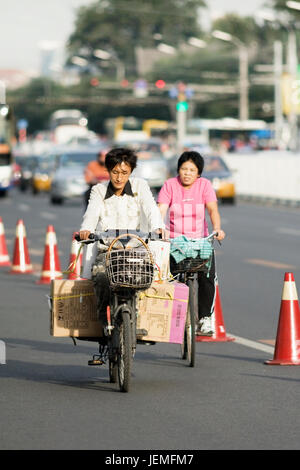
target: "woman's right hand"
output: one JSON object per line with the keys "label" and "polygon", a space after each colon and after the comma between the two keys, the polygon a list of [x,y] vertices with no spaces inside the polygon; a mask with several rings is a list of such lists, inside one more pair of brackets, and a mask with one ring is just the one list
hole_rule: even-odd
{"label": "woman's right hand", "polygon": [[84,230],[79,232],[80,238],[82,240],[88,240],[88,238],[91,232],[87,230]]}

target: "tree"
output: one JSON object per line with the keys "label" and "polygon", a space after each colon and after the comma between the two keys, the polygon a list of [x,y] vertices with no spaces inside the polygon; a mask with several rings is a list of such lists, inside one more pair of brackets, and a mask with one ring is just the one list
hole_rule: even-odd
{"label": "tree", "polygon": [[90,5],[79,8],[75,24],[75,28],[68,41],[69,59],[74,55],[83,55],[90,61],[95,61],[93,50],[102,49],[116,55],[125,64],[130,74],[135,74],[135,46],[154,47],[155,43],[154,35],[160,34],[164,42],[176,46],[181,41],[190,36],[198,35],[200,31],[198,20],[198,8],[205,6],[204,0],[147,0],[109,0],[105,1],[98,1]]}

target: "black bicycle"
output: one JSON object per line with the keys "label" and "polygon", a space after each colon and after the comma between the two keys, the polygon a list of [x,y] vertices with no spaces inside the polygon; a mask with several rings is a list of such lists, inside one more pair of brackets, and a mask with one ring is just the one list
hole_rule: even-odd
{"label": "black bicycle", "polygon": [[110,300],[107,309],[107,319],[104,329],[104,336],[99,343],[99,355],[93,357],[89,365],[101,365],[108,361],[110,382],[114,384],[118,381],[121,392],[128,392],[130,388],[132,364],[136,349],[137,335],[148,334],[143,331],[137,331],[136,326],[137,309],[136,300],[136,293],[140,290],[144,290],[150,287],[154,276],[154,261],[150,250],[147,245],[147,241],[151,238],[148,235],[133,231],[119,234],[120,231],[116,231],[117,235],[110,242],[108,248],[104,240],[104,234],[90,234],[88,241],[76,240],[86,243],[100,242],[107,250],[105,258],[105,268],[110,288]]}
{"label": "black bicycle", "polygon": [[189,256],[189,252],[186,248],[186,242],[179,242],[175,239],[171,240],[173,244],[178,243],[178,249],[182,254],[183,259],[177,261],[172,255],[170,258],[170,267],[173,275],[178,275],[178,280],[186,284],[189,288],[189,297],[185,328],[184,336],[184,340],[181,346],[181,358],[187,360],[190,367],[194,367],[195,363],[195,358],[196,342],[195,338],[196,334],[196,320],[198,309],[197,282],[197,272],[202,271],[208,273],[213,254],[213,248],[212,246],[214,238],[218,233],[214,232],[210,235],[200,240],[199,244],[203,243],[205,250],[199,250],[199,254],[195,257]]}

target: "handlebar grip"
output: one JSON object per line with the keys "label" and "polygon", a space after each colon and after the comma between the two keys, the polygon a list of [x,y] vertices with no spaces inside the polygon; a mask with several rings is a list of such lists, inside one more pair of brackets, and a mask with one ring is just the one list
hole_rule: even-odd
{"label": "handlebar grip", "polygon": [[90,233],[88,237],[90,240],[94,240],[95,238],[95,234],[94,233]]}
{"label": "handlebar grip", "polygon": [[80,237],[79,232],[76,232],[74,236],[74,239],[79,242],[81,241]]}

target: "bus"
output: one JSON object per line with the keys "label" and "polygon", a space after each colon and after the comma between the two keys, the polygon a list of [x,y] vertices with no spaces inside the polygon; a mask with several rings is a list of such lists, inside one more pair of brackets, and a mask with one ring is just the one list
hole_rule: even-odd
{"label": "bus", "polygon": [[12,146],[12,142],[14,137],[13,130],[13,119],[12,112],[9,106],[5,104],[0,104],[0,197],[5,196],[11,187],[13,183],[13,163]]}
{"label": "bus", "polygon": [[112,139],[116,142],[128,142],[132,140],[138,140],[142,141],[148,138],[148,134],[143,128],[143,120],[132,116],[119,116],[115,118],[109,118],[105,120],[105,126],[107,134],[109,139]]}
{"label": "bus", "polygon": [[74,109],[61,109],[54,112],[50,117],[50,128],[52,140],[57,144],[62,145],[68,144],[73,138],[78,137],[87,137],[89,134],[88,127],[88,121],[85,115],[80,110]]}
{"label": "bus", "polygon": [[222,149],[231,152],[264,148],[274,145],[274,132],[271,125],[262,120],[251,120],[241,121],[230,117],[218,119],[193,119],[187,120],[185,140],[187,145],[189,141],[192,146],[209,146],[213,149],[218,150]]}

